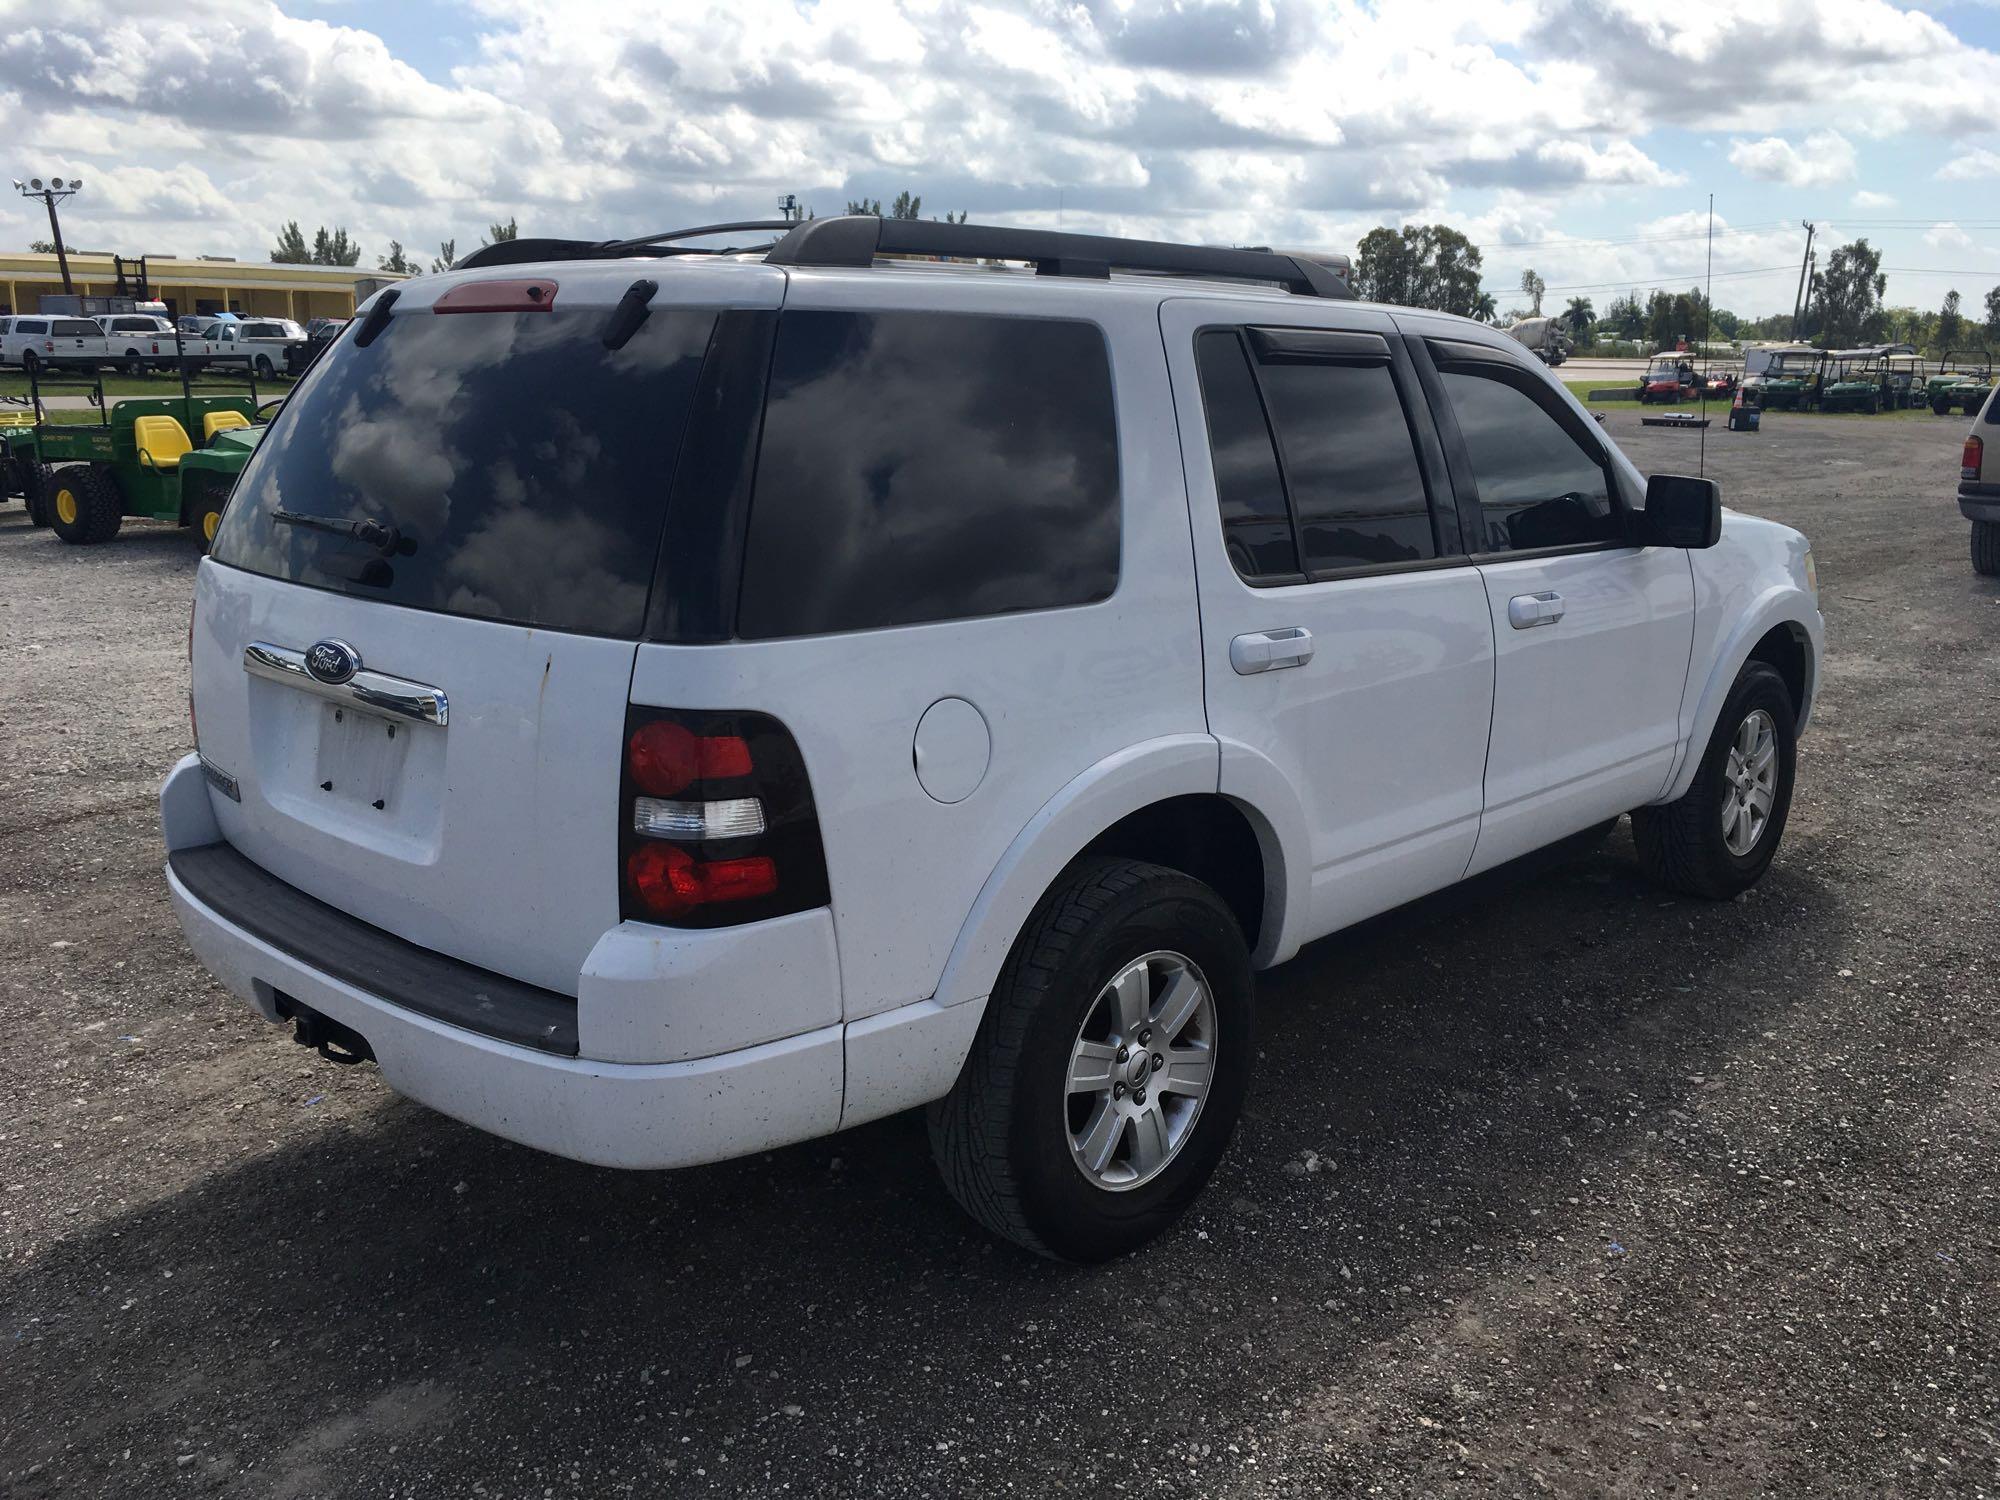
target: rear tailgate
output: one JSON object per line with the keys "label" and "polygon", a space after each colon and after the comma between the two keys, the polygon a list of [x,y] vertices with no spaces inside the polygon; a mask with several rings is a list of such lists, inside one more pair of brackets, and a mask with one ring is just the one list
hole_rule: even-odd
{"label": "rear tailgate", "polygon": [[567,994],[596,938],[619,921],[618,782],[626,702],[676,459],[719,305],[777,305],[783,278],[738,267],[662,266],[649,318],[619,349],[604,342],[612,310],[634,278],[630,267],[564,265],[541,279],[554,310],[436,312],[433,300],[477,276],[406,285],[386,326],[365,346],[346,338],[301,383],[246,470],[199,580],[192,650],[199,749],[219,777],[211,796],[224,837],[251,860],[309,895],[424,947]]}

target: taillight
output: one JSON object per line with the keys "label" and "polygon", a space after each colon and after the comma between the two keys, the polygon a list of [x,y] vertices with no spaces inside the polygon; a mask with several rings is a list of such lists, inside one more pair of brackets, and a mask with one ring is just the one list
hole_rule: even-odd
{"label": "taillight", "polygon": [[632,706],[627,714],[620,796],[621,915],[627,919],[684,927],[712,927],[756,921],[827,904],[828,888],[818,821],[802,757],[789,731],[767,715],[745,712],[683,712]]}
{"label": "taillight", "polygon": [[1966,437],[1962,454],[1961,479],[1975,481],[1980,478],[1983,464],[1983,440],[1978,434]]}

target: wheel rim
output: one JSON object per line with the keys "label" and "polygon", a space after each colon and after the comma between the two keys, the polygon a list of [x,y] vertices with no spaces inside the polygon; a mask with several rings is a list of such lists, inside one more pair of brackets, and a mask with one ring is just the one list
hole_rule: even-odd
{"label": "wheel rim", "polygon": [[204,514],[202,521],[202,533],[205,542],[212,542],[219,528],[220,512],[210,511]]}
{"label": "wheel rim", "polygon": [[55,499],[55,512],[57,519],[66,525],[75,525],[80,513],[80,508],[74,493],[68,488],[58,489]]}
{"label": "wheel rim", "polygon": [[1725,776],[1726,788],[1720,819],[1727,849],[1737,857],[1748,855],[1758,844],[1769,825],[1777,785],[1778,761],[1775,722],[1768,712],[1758,708],[1743,719],[1730,746]]}
{"label": "wheel rim", "polygon": [[1108,1191],[1129,1191],[1155,1179],[1181,1152],[1191,1138],[1212,1082],[1218,1029],[1214,994],[1198,967],[1184,955],[1162,949],[1131,961],[1103,986],[1089,1008],[1074,1040],[1065,1087],[1064,1122],[1073,1163],[1093,1185]]}

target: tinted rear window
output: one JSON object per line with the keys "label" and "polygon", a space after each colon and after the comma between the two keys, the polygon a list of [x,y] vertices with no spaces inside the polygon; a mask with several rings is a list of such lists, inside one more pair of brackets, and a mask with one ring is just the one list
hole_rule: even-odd
{"label": "tinted rear window", "polygon": [[64,319],[56,321],[53,331],[56,335],[71,337],[84,337],[101,336],[102,330],[92,321],[80,319]]}
{"label": "tinted rear window", "polygon": [[[214,546],[215,560],[247,571],[389,603],[583,633],[636,637],[641,629],[679,443],[714,319],[713,312],[657,309],[619,351],[607,351],[602,340],[609,309],[575,309],[536,314],[401,314],[365,349],[347,340],[332,348],[286,404],[237,487]],[[279,511],[335,524],[364,520],[397,529],[393,549],[280,518]]]}
{"label": "tinted rear window", "polygon": [[738,618],[740,635],[760,638],[845,631],[1091,603],[1115,589],[1119,562],[1119,466],[1108,356],[1101,330],[1086,322],[923,312],[790,311],[779,322],[749,525]]}

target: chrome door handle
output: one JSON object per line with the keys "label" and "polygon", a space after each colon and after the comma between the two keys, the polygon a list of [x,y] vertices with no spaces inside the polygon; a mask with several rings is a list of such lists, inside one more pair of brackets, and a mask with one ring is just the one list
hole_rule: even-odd
{"label": "chrome door handle", "polygon": [[1561,596],[1553,591],[1512,597],[1508,605],[1509,624],[1518,631],[1558,623],[1566,610]]}
{"label": "chrome door handle", "polygon": [[1303,665],[1311,659],[1314,649],[1311,633],[1302,626],[1238,635],[1230,643],[1229,654],[1231,665],[1238,674],[1246,675]]}

